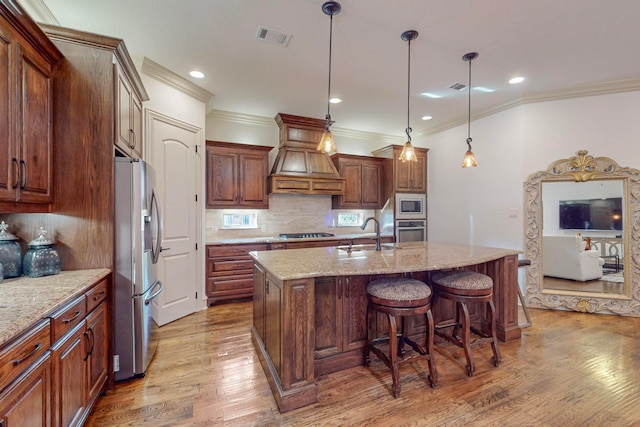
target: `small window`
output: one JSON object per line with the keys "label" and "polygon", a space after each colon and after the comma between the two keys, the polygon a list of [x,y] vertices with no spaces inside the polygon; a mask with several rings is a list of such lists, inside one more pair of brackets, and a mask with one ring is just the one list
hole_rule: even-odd
{"label": "small window", "polygon": [[337,215],[338,223],[338,227],[347,226],[360,226],[362,223],[362,215],[359,213],[338,213]]}
{"label": "small window", "polygon": [[227,229],[244,229],[257,228],[257,214],[253,213],[235,213],[231,214],[223,214],[222,228]]}

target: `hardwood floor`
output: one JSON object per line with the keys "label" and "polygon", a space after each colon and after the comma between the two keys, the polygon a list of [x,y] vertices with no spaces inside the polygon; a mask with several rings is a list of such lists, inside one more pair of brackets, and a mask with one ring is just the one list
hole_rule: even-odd
{"label": "hardwood floor", "polygon": [[319,387],[319,403],[283,414],[279,413],[250,339],[252,312],[251,301],[215,306],[162,327],[159,348],[145,378],[118,385],[98,402],[86,425],[91,426],[300,426],[314,425],[537,426],[625,426],[640,425],[640,355],[639,350],[640,318],[529,309],[533,325],[523,330],[521,342],[499,343],[504,362],[496,369],[491,363],[491,349],[487,346],[474,349],[477,368],[473,377],[466,377],[462,349],[441,343],[436,354],[439,383],[435,389],[429,388],[426,377],[428,371],[425,360],[400,368],[402,394],[395,400],[390,393],[391,376],[389,370],[376,358],[372,358],[371,368],[359,367],[321,377],[317,380]]}

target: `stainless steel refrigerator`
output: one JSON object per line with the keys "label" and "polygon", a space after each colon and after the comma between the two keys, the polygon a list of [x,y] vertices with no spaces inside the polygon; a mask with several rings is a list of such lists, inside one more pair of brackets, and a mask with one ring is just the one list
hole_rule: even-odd
{"label": "stainless steel refrigerator", "polygon": [[157,325],[151,317],[151,301],[162,292],[163,286],[157,277],[157,262],[161,250],[162,224],[155,184],[155,175],[153,169],[142,160],[120,157],[115,157],[115,217],[114,332],[115,341],[114,356],[114,374],[117,381],[143,376],[156,350],[157,344],[156,333]]}

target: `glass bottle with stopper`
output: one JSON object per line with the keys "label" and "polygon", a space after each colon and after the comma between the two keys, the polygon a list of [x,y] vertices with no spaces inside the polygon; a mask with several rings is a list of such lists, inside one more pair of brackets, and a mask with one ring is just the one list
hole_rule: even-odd
{"label": "glass bottle with stopper", "polygon": [[9,227],[3,220],[0,224],[0,262],[3,267],[2,278],[12,278],[22,276],[23,270],[21,251],[21,247],[17,241],[17,237],[7,231]]}

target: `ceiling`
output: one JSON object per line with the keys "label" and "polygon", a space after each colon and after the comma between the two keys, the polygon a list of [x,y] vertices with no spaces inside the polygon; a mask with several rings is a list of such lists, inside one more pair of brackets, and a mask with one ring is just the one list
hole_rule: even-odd
{"label": "ceiling", "polygon": [[[467,121],[468,92],[448,88],[454,83],[467,84],[469,69],[461,56],[475,50],[480,56],[472,62],[472,85],[496,90],[492,93],[470,92],[473,117],[523,102],[612,91],[640,89],[640,56],[636,54],[640,37],[640,2],[636,0],[373,0],[340,0],[342,11],[333,18],[332,95],[344,99],[330,108],[336,128],[403,136],[407,123],[407,43],[399,37],[407,29],[417,30],[420,36],[411,43],[411,93],[410,102],[412,135],[427,134]],[[327,111],[327,98],[330,18],[321,11],[322,0],[45,0],[21,0],[23,4],[43,3],[62,26],[122,38],[137,64],[144,56],[213,93],[213,109],[272,118],[279,112],[323,119]],[[286,48],[256,39],[259,26],[292,35]],[[207,76],[196,80],[187,74],[196,68]],[[518,85],[509,85],[508,79],[522,75],[526,80]],[[440,94],[442,98],[432,99],[419,95],[424,92]],[[421,121],[423,115],[432,115],[433,120]]]}

